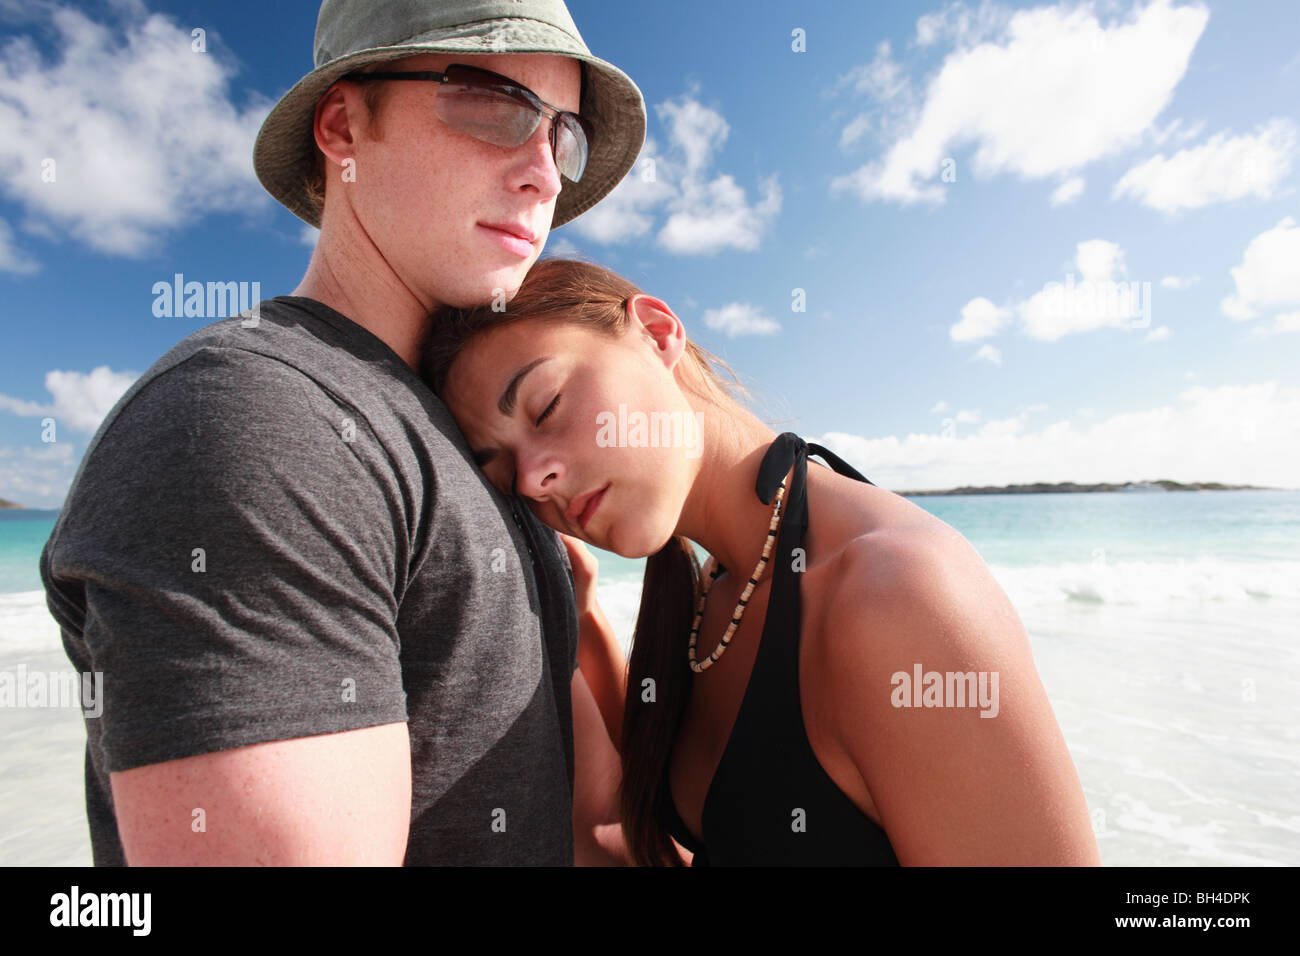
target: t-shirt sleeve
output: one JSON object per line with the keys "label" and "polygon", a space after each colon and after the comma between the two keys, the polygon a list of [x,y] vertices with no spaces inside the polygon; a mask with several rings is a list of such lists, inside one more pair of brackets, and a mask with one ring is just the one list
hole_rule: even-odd
{"label": "t-shirt sleeve", "polygon": [[323,734],[407,720],[396,620],[411,547],[400,481],[393,463],[357,410],[301,372],[278,360],[235,349],[204,349],[147,384],[128,402],[86,458],[57,543],[58,563],[84,581],[86,610],[83,634],[94,668],[104,673],[101,742],[109,772],[250,744]]}

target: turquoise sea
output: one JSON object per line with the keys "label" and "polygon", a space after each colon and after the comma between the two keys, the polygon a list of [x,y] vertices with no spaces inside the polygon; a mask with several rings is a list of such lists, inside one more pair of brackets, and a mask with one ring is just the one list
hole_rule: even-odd
{"label": "turquoise sea", "polygon": [[[1080,775],[1105,865],[1300,865],[1300,491],[919,496],[910,499],[961,532],[984,559],[1024,620],[1039,672]],[[0,864],[89,863],[80,778],[85,731],[78,710],[0,709]],[[67,668],[57,630],[45,607],[36,564],[58,512],[0,511],[0,670]],[[600,552],[599,598],[625,645],[630,639],[640,592],[643,563]]]}
{"label": "turquoise sea", "polygon": [[[1189,610],[1202,606],[1241,606],[1243,610],[1263,610],[1270,600],[1300,599],[1300,491],[1206,491],[1013,495],[919,496],[908,499],[961,532],[985,560],[1020,611],[1096,606]],[[600,551],[601,582],[624,615],[629,595],[638,595],[644,564]]]}
{"label": "turquoise sea", "polygon": [[[1061,600],[1142,603],[1168,598],[1228,599],[1235,590],[1262,598],[1300,595],[1300,578],[1294,573],[1300,560],[1300,491],[1241,491],[1225,492],[1124,493],[1019,495],[922,496],[908,499],[962,532],[991,567],[1033,573],[1017,575],[1038,585],[1035,601]],[[40,589],[36,561],[57,517],[57,510],[0,510],[0,595]],[[598,551],[602,581],[640,580],[644,562]],[[1132,576],[1141,567],[1140,581]]]}

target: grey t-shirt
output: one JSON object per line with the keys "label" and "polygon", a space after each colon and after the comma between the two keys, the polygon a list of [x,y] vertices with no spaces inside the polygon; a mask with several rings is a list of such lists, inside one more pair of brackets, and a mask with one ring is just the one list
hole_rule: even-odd
{"label": "grey t-shirt", "polygon": [[413,796],[406,864],[572,864],[573,756],[570,681],[576,667],[577,617],[567,556],[555,533],[486,482],[446,407],[385,343],[336,311],[308,298],[283,296],[262,302],[256,328],[233,316],[197,330],[159,359],[124,395],[95,433],[40,561],[48,602],[76,670],[104,672],[102,716],[87,716],[86,796],[95,865],[124,864],[111,797],[109,773],[218,750],[407,721],[411,743]]}

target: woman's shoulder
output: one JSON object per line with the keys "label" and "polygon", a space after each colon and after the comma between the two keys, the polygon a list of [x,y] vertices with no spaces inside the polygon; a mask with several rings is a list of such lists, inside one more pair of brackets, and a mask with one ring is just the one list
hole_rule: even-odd
{"label": "woman's shoulder", "polygon": [[810,554],[821,567],[811,594],[819,609],[814,627],[826,652],[818,655],[825,667],[842,672],[851,659],[861,668],[905,654],[944,650],[944,657],[957,651],[953,643],[981,634],[984,642],[1001,635],[1018,644],[1024,631],[1018,615],[978,552],[958,530],[898,495],[854,481],[855,488],[842,484],[826,497],[839,500],[823,512],[822,519],[829,530],[822,538],[825,546],[820,555]]}
{"label": "woman's shoulder", "polygon": [[974,551],[957,530],[905,498],[881,488],[833,473],[821,473],[810,479],[808,543],[810,563],[827,565],[826,586],[831,592],[825,599],[865,597],[861,590],[868,586],[892,591],[900,574],[919,569],[928,561],[966,558]]}
{"label": "woman's shoulder", "polygon": [[912,521],[880,525],[848,539],[834,557],[833,570],[828,576],[827,606],[843,605],[846,613],[918,597],[916,588],[936,583],[936,576],[970,569],[972,562],[983,562],[961,533],[936,518],[930,521]]}

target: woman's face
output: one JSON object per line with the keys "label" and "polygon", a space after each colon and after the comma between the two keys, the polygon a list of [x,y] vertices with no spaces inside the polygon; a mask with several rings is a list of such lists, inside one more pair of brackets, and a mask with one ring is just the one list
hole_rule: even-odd
{"label": "woman's face", "polygon": [[523,495],[538,518],[550,527],[626,557],[642,557],[658,551],[673,534],[701,459],[700,415],[693,411],[674,374],[686,340],[679,320],[658,300],[638,295],[629,309],[631,320],[625,333],[615,337],[586,325],[554,319],[523,319],[479,334],[461,351],[449,371],[443,397],[490,481],[502,492]]}

